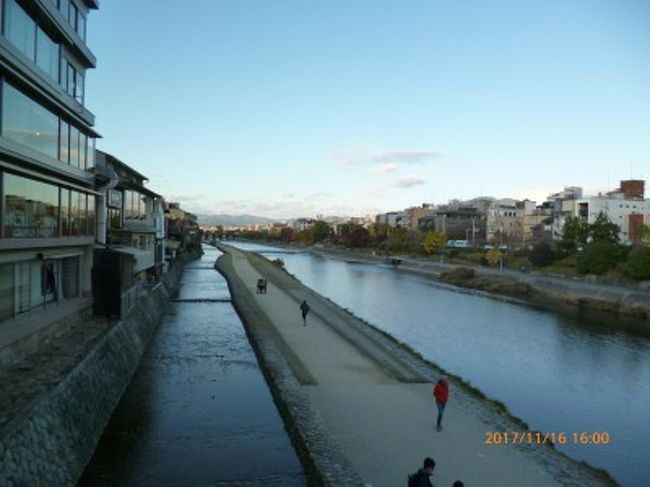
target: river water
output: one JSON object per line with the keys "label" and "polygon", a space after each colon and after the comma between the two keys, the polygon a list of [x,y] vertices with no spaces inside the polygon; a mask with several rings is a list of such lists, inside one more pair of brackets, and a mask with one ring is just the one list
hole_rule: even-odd
{"label": "river water", "polygon": [[163,485],[302,486],[307,484],[300,463],[291,444],[238,316],[229,302],[192,302],[192,300],[228,300],[230,296],[226,281],[212,267],[220,252],[204,246],[205,253],[201,259],[186,265],[176,302],[169,303],[156,333],[142,357],[140,365],[114,413],[79,484],[85,486],[110,485],[157,486]]}
{"label": "river water", "polygon": [[[607,315],[582,315],[566,316],[549,311],[458,290],[427,278],[382,265],[351,263],[321,257],[310,253],[237,242],[242,249],[257,251],[270,258],[282,258],[287,270],[308,286],[415,349],[426,358],[452,373],[462,377],[490,397],[505,403],[511,413],[527,422],[532,429],[544,432],[567,432],[568,443],[556,447],[570,456],[607,470],[624,486],[647,486],[650,473],[648,438],[650,431],[650,335],[639,332],[643,324],[626,321],[626,332],[621,325],[621,319]],[[608,433],[610,440],[608,445],[573,444],[573,432]]]}

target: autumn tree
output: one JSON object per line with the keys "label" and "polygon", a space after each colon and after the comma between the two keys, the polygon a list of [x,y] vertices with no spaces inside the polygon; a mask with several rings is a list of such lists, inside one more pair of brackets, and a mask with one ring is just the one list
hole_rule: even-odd
{"label": "autumn tree", "polygon": [[503,258],[503,254],[500,249],[496,248],[492,248],[487,252],[485,257],[487,262],[490,266],[495,267],[501,263]]}
{"label": "autumn tree", "polygon": [[280,232],[280,239],[282,242],[289,243],[293,241],[294,239],[294,231],[292,228],[288,227],[283,227]]}
{"label": "autumn tree", "polygon": [[424,239],[423,246],[425,253],[430,255],[439,253],[445,246],[447,239],[446,235],[442,232],[432,230],[427,232]]}
{"label": "autumn tree", "polygon": [[353,229],[345,236],[345,242],[347,246],[355,248],[363,247],[367,246],[370,240],[370,235],[369,231],[365,228],[361,226],[357,226]]}
{"label": "autumn tree", "polygon": [[328,238],[332,234],[331,229],[328,223],[321,220],[317,220],[309,230],[310,237],[312,242],[321,242]]}

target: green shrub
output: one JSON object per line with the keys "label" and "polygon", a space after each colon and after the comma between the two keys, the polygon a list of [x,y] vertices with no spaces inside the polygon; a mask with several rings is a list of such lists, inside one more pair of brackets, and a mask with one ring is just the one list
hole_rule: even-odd
{"label": "green shrub", "polygon": [[637,280],[643,280],[650,279],[650,248],[641,248],[630,252],[626,263],[623,269],[624,274],[627,276]]}
{"label": "green shrub", "polygon": [[545,242],[542,242],[534,245],[528,257],[529,261],[536,267],[542,267],[550,265],[554,260],[555,256],[553,251],[549,243]]}
{"label": "green shrub", "polygon": [[594,243],[587,243],[577,257],[577,269],[579,273],[584,274],[590,273],[600,275],[614,268],[620,263],[625,261],[629,248],[623,245],[607,243]]}

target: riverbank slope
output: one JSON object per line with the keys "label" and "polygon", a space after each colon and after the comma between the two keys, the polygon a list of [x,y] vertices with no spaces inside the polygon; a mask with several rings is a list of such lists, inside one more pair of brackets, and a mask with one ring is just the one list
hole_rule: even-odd
{"label": "riverbank slope", "polygon": [[[370,263],[389,263],[404,271],[424,274],[455,286],[479,290],[498,295],[504,295],[551,307],[581,308],[589,310],[610,312],[643,319],[650,319],[650,292],[639,287],[587,282],[583,279],[574,279],[537,273],[526,273],[509,270],[502,271],[478,266],[465,266],[440,262],[425,258],[400,255],[382,256],[366,252],[340,249],[304,247],[304,250],[327,257],[351,262]],[[460,268],[469,268],[472,272],[453,272]]]}
{"label": "riverbank slope", "polygon": [[[609,485],[614,482],[603,472],[572,460],[546,445],[486,445],[487,432],[525,430],[525,425],[508,415],[501,405],[485,399],[459,380],[450,378],[451,395],[441,433],[435,430],[435,408],[431,394],[432,384],[443,372],[391,339],[303,285],[279,268],[259,256],[223,246],[226,255],[219,259],[218,266],[228,279],[235,304],[246,326],[286,422],[305,464],[314,472],[316,481],[326,485],[402,485],[407,473],[415,471],[425,456],[433,456],[437,463],[434,480],[441,485],[450,485],[458,478],[472,485]],[[298,305],[305,298],[313,309],[304,327]],[[255,283],[261,275],[269,280],[268,294],[255,294]]]}

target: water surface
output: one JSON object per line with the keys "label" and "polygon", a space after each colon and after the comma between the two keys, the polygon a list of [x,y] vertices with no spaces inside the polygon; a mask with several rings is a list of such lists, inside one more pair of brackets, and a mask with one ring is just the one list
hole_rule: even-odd
{"label": "water surface", "polygon": [[[307,483],[237,314],[229,302],[180,302],[169,303],[155,336],[142,357],[140,365],[119,404],[79,485],[118,485],[151,486],[168,485],[301,486]],[[177,299],[229,299],[229,293],[225,280],[211,267],[220,252],[206,247],[203,258],[186,266]]]}

